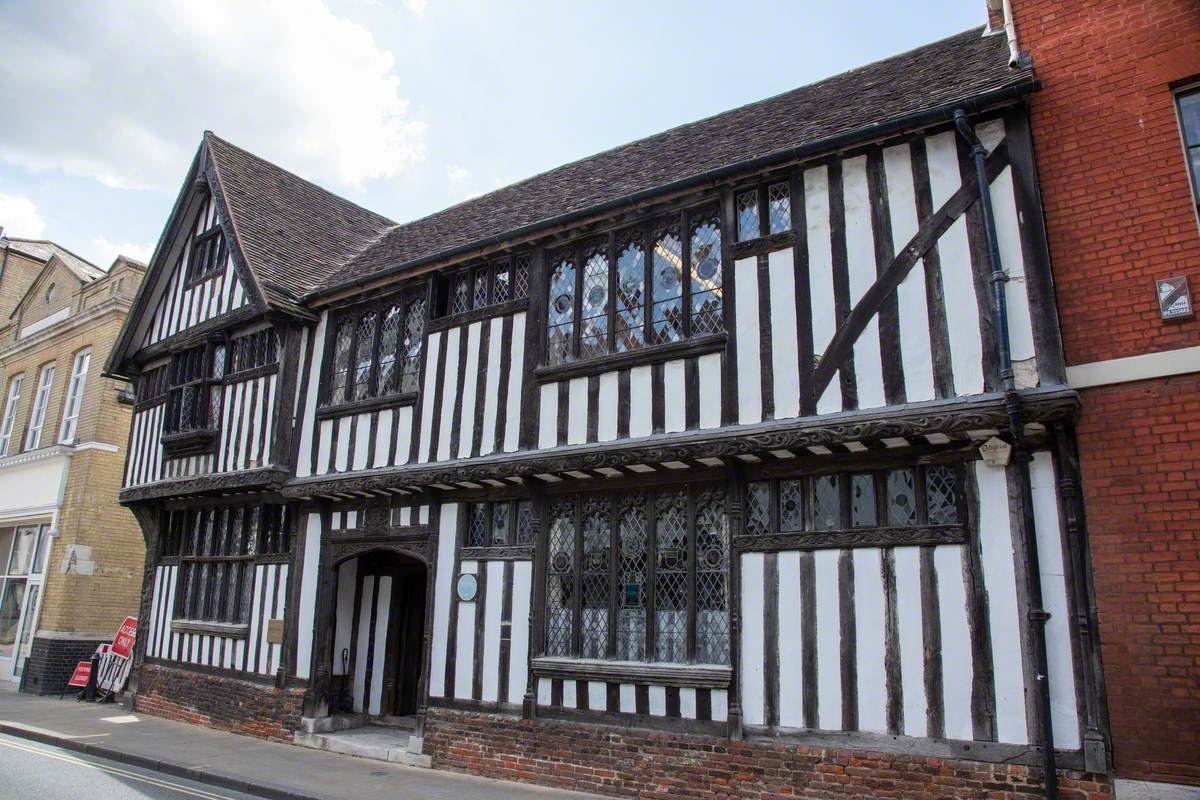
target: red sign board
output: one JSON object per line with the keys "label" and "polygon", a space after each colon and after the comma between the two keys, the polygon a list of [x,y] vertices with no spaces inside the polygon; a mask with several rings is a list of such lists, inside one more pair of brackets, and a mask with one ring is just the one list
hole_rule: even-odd
{"label": "red sign board", "polygon": [[136,637],[137,625],[136,618],[127,616],[121,624],[112,642],[111,648],[113,653],[128,660],[132,654]]}
{"label": "red sign board", "polygon": [[88,683],[91,671],[91,661],[79,661],[73,673],[68,682],[68,686],[84,688]]}

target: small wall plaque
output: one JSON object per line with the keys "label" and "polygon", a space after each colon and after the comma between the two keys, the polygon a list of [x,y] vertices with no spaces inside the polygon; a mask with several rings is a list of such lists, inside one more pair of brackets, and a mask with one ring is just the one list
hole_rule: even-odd
{"label": "small wall plaque", "polygon": [[475,574],[464,573],[459,576],[456,586],[456,591],[459,601],[464,602],[472,602],[476,597],[478,589],[478,580]]}
{"label": "small wall plaque", "polygon": [[1194,317],[1194,313],[1188,283],[1186,275],[1156,280],[1157,297],[1160,309],[1160,318],[1165,321],[1189,319]]}
{"label": "small wall plaque", "polygon": [[280,619],[269,619],[267,622],[267,642],[271,644],[282,644],[284,631],[284,620]]}

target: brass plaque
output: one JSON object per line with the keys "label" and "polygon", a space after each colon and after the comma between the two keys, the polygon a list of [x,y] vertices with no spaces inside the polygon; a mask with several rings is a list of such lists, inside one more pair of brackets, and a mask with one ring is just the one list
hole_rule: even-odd
{"label": "brass plaque", "polygon": [[271,644],[282,644],[284,635],[284,620],[280,619],[271,619],[267,621],[267,642]]}

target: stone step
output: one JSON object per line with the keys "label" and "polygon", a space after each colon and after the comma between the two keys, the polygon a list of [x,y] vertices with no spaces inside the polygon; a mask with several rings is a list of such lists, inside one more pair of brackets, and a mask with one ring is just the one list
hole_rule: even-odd
{"label": "stone step", "polygon": [[354,729],[325,732],[295,732],[293,740],[297,745],[364,758],[428,768],[432,766],[432,758],[422,753],[424,741],[404,730],[378,725],[370,725]]}

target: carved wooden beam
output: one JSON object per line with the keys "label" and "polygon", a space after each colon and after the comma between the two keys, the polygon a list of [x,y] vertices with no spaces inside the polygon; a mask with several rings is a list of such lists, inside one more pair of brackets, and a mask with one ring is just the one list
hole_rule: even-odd
{"label": "carved wooden beam", "polygon": [[127,504],[176,496],[256,490],[277,491],[288,480],[289,472],[278,468],[262,468],[232,473],[220,473],[159,481],[154,483],[122,489],[118,497],[120,503]]}
{"label": "carved wooden beam", "polygon": [[[894,292],[916,263],[967,210],[979,197],[978,185],[973,177],[964,183],[946,203],[923,222],[920,228],[907,245],[900,251],[853,308],[839,327],[822,355],[813,375],[811,390],[814,398],[821,397],[832,378],[851,352],[854,344],[870,322],[880,311],[885,300]],[[1009,163],[1007,141],[1002,141],[987,158],[987,170],[989,182],[995,179]]]}

